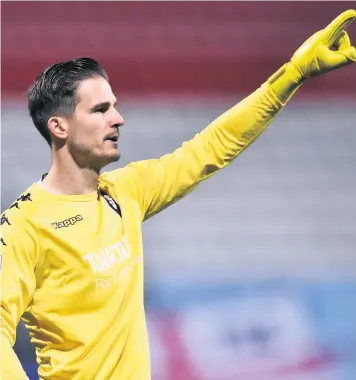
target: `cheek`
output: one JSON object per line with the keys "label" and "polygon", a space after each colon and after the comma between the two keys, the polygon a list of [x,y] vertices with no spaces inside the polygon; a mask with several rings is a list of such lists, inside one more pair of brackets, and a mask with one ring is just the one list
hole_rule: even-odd
{"label": "cheek", "polygon": [[78,144],[87,145],[93,145],[97,143],[98,139],[103,139],[103,126],[105,124],[101,115],[91,115],[86,117],[81,118],[80,123],[76,123],[73,127],[72,132],[70,137],[72,141]]}

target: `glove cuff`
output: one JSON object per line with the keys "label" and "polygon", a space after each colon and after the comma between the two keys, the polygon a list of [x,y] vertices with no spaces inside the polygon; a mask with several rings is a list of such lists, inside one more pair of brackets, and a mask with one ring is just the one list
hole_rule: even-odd
{"label": "glove cuff", "polygon": [[284,65],[270,77],[267,81],[268,84],[283,105],[285,105],[304,82],[305,78],[294,64],[289,62]]}

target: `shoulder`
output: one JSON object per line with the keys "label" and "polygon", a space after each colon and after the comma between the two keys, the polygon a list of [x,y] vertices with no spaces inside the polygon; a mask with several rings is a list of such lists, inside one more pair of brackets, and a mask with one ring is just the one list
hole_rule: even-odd
{"label": "shoulder", "polygon": [[1,240],[2,246],[6,246],[10,239],[14,239],[18,240],[24,238],[27,236],[32,236],[34,241],[35,237],[36,227],[35,228],[36,220],[36,213],[38,209],[38,198],[36,192],[36,187],[32,185],[24,191],[24,192],[14,199],[10,206],[1,213],[0,223],[1,229]]}
{"label": "shoulder", "polygon": [[136,186],[138,181],[142,175],[147,171],[150,160],[145,160],[143,161],[139,161],[133,162],[122,168],[117,169],[105,172],[102,173],[99,178],[99,181],[101,185],[115,186],[120,185],[121,188],[131,188]]}

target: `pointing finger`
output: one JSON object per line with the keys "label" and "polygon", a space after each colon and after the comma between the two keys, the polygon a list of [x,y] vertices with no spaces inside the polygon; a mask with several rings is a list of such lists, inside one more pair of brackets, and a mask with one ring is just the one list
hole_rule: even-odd
{"label": "pointing finger", "polygon": [[323,30],[326,41],[327,41],[331,44],[332,44],[340,37],[342,33],[356,18],[356,11],[351,9],[344,12],[337,17]]}

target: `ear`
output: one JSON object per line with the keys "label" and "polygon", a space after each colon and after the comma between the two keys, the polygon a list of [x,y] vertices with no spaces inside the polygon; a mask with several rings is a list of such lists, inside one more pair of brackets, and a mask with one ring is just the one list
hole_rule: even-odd
{"label": "ear", "polygon": [[63,140],[67,138],[68,134],[68,124],[65,118],[59,117],[51,117],[48,121],[48,127],[52,135],[57,138]]}

